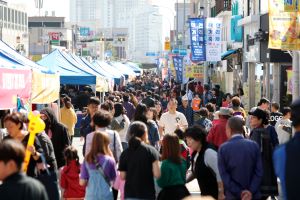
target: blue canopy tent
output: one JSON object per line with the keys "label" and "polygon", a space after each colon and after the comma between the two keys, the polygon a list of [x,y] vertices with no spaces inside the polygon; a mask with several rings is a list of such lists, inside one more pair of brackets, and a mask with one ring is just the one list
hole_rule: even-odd
{"label": "blue canopy tent", "polygon": [[66,58],[66,57],[60,50],[56,49],[41,60],[38,63],[43,66],[48,67],[50,70],[59,72],[61,84],[65,84],[82,85],[96,84],[96,76],[83,70],[73,59],[73,61]]}
{"label": "blue canopy tent", "polygon": [[133,69],[135,73],[139,74],[140,76],[143,72],[143,71],[138,65],[138,64],[131,62],[126,62],[125,64]]}
{"label": "blue canopy tent", "polygon": [[108,64],[112,66],[122,73],[123,75],[124,73],[125,77],[127,76],[130,80],[136,76],[135,72],[132,70],[133,69],[119,62],[109,62]]}
{"label": "blue canopy tent", "polygon": [[122,80],[125,80],[126,77],[119,71],[110,65],[103,61],[100,61],[96,60],[92,62],[93,65],[102,69],[104,73],[105,73],[113,77],[114,77],[115,83],[119,85],[122,83]]}

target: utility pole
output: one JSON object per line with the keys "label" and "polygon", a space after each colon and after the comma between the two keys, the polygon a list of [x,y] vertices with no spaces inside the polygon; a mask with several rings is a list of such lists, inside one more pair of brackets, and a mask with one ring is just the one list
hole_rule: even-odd
{"label": "utility pole", "polygon": [[178,7],[179,3],[178,5],[178,0],[177,0],[176,7],[176,46],[178,49],[177,45],[178,47],[178,20],[179,22],[178,17],[178,11],[179,11]]}
{"label": "utility pole", "polygon": [[186,16],[186,0],[184,0],[184,5],[183,20],[183,33],[182,46],[184,50],[185,48],[185,30]]}
{"label": "utility pole", "polygon": [[[208,84],[209,82],[209,76],[208,78],[209,74],[208,72],[209,68],[209,62],[205,61],[207,62],[204,62],[204,84]],[[211,14],[210,11],[210,6],[211,8],[210,3],[211,3],[210,0],[206,0],[207,2],[207,8],[206,6],[207,11],[206,14],[207,12],[206,18],[209,18]]]}

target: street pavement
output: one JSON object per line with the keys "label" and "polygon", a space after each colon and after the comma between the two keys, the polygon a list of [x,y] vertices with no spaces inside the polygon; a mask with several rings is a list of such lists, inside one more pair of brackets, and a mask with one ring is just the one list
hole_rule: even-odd
{"label": "street pavement", "polygon": [[[73,140],[73,146],[77,149],[80,160],[80,163],[82,163],[84,158],[83,157],[82,152],[83,142],[81,142],[79,137],[74,137]],[[200,192],[198,184],[196,179],[186,185],[188,189],[192,195],[200,195]]]}

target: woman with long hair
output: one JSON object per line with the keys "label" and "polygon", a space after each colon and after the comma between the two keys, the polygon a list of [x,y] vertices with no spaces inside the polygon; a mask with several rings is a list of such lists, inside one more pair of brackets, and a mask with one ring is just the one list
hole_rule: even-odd
{"label": "woman with long hair", "polygon": [[161,177],[157,181],[157,183],[163,190],[159,193],[158,200],[170,200],[168,199],[176,200],[180,200],[187,196],[191,195],[190,194],[185,185],[186,179],[187,164],[185,159],[182,158],[180,149],[179,138],[174,134],[168,134],[163,138],[162,145],[163,145],[162,152],[162,156],[161,161],[162,159],[161,170]]}
{"label": "woman with long hair", "polygon": [[129,138],[129,145],[128,149],[124,150],[120,157],[119,168],[120,174],[122,179],[125,180],[125,199],[155,199],[155,191],[154,178],[160,178],[159,159],[159,154],[157,150],[153,147],[147,144],[147,126],[143,122],[137,121],[131,124],[128,131]]}
{"label": "woman with long hair", "polygon": [[87,185],[86,190],[85,199],[88,200],[104,200],[102,199],[113,200],[113,194],[111,186],[112,182],[116,179],[116,164],[114,160],[113,155],[108,146],[110,142],[109,138],[106,133],[96,131],[93,137],[91,149],[86,156],[84,162],[81,167],[80,185],[84,186]]}
{"label": "woman with long hair", "polygon": [[60,109],[60,115],[61,123],[65,125],[67,127],[69,136],[71,140],[71,145],[72,143],[72,142],[74,134],[74,129],[77,122],[77,116],[73,108],[73,106],[71,102],[71,98],[67,96],[63,98],[63,102],[64,106]]}
{"label": "woman with long hair", "polygon": [[136,110],[133,121],[140,121],[146,124],[148,128],[148,137],[150,144],[158,149],[159,148],[158,144],[159,140],[159,133],[157,124],[152,120],[147,118],[148,113],[148,109],[146,105],[141,103],[136,108]]}
{"label": "woman with long hair", "polygon": [[123,150],[127,148],[128,147],[128,143],[126,139],[126,136],[128,128],[130,124],[130,121],[126,114],[126,113],[125,109],[121,103],[115,103],[114,106],[114,110],[115,110],[111,125],[111,129],[117,131],[119,134],[121,141],[123,149]]}

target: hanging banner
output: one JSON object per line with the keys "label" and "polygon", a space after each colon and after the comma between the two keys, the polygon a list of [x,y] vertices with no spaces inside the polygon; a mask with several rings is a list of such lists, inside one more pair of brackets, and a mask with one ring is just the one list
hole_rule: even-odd
{"label": "hanging banner", "polygon": [[60,79],[58,74],[48,74],[40,72],[34,71],[32,73],[32,86],[31,103],[38,104],[48,104],[53,102],[59,99],[60,85]]}
{"label": "hanging banner", "polygon": [[191,65],[185,66],[186,70],[186,78],[191,78],[200,79],[204,78],[204,65],[200,65],[192,64]]}
{"label": "hanging banner", "polygon": [[176,77],[177,83],[182,83],[183,79],[183,56],[174,56],[173,58],[173,62],[176,73]]}
{"label": "hanging banner", "polygon": [[204,56],[206,55],[205,50],[205,19],[203,18],[192,18],[189,20],[190,26],[191,50],[192,56],[191,60],[195,62],[204,61],[205,61],[206,57]]}
{"label": "hanging banner", "polygon": [[221,43],[222,23],[222,19],[216,18],[207,18],[206,21],[206,27],[205,31],[206,35],[206,43],[207,41],[206,48],[206,61],[216,62],[217,61],[221,61]]}
{"label": "hanging banner", "polygon": [[284,12],[284,2],[279,0],[269,0],[269,42],[268,47],[272,49],[289,50],[300,50],[300,29],[299,20],[300,20],[299,16],[299,12]]}
{"label": "hanging banner", "polygon": [[31,74],[31,70],[10,69],[0,68],[0,109],[7,109],[16,108],[17,106],[17,98],[19,97],[22,101],[26,101],[30,98],[31,88],[32,78]]}
{"label": "hanging banner", "polygon": [[96,91],[99,92],[108,92],[109,90],[109,86],[108,82],[105,78],[97,76],[96,79]]}
{"label": "hanging banner", "polygon": [[168,72],[169,78],[176,78],[176,71],[174,66],[173,57],[174,56],[170,56],[168,62],[168,67],[169,71]]}

